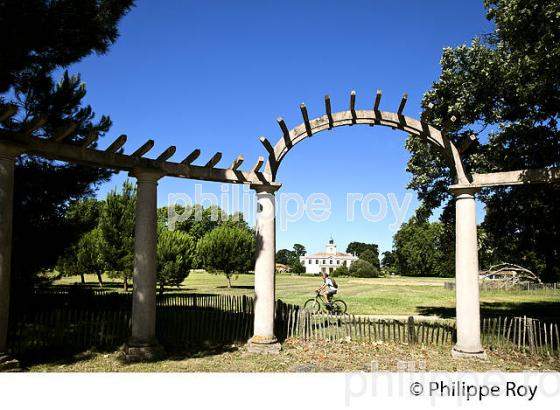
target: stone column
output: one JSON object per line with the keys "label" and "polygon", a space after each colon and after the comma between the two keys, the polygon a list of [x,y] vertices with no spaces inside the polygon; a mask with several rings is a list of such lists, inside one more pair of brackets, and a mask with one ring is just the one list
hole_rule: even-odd
{"label": "stone column", "polygon": [[254,287],[255,285],[255,307],[254,334],[247,344],[248,351],[255,353],[278,353],[281,347],[274,334],[275,292],[275,198],[275,192],[279,187],[263,186],[254,186],[257,197],[256,224],[256,253]]}
{"label": "stone column", "polygon": [[132,311],[132,323],[131,336],[125,350],[126,358],[130,360],[143,360],[153,358],[161,349],[157,342],[156,335],[156,258],[157,236],[156,218],[157,208],[157,182],[163,175],[158,172],[138,170],[129,174],[137,179],[137,192],[135,234]]}
{"label": "stone column", "polygon": [[481,344],[480,331],[479,271],[478,258],[478,250],[475,193],[476,189],[455,189],[454,193],[456,197],[456,258],[455,262],[456,280],[456,312],[457,342],[452,351],[453,357],[467,357],[486,358],[485,354]]}
{"label": "stone column", "polygon": [[1,146],[0,153],[0,369],[5,370],[10,367],[14,367],[14,361],[9,358],[8,354],[7,338],[9,318],[10,296],[11,259],[12,247],[12,232],[13,198],[15,158],[22,152],[8,147]]}

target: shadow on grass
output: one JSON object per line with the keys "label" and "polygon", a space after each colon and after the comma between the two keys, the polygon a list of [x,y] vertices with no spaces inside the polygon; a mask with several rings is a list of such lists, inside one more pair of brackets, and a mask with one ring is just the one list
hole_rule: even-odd
{"label": "shadow on grass", "polygon": [[[544,302],[496,302],[492,303],[486,302],[480,304],[481,317],[491,317],[506,316],[510,317],[519,316],[524,316],[548,322],[560,323],[560,301],[556,302],[542,301]],[[455,318],[456,311],[454,307],[419,306],[417,309],[420,315],[437,315],[443,318]]]}
{"label": "shadow on grass", "polygon": [[255,286],[251,285],[233,285],[229,288],[227,287],[229,286],[218,286],[215,288],[219,289],[238,289],[253,290]]}
{"label": "shadow on grass", "polygon": [[[61,366],[67,366],[94,359],[96,355],[101,354],[111,355],[118,353],[118,362],[125,367],[139,362],[128,362],[125,358],[122,348],[113,347],[115,348],[102,349],[98,350],[94,348],[84,351],[77,349],[61,348],[36,351],[25,353],[24,355],[17,357],[20,362],[21,368],[24,372],[31,367],[38,365],[45,365],[49,367],[54,371]],[[155,363],[163,361],[181,361],[189,359],[200,358],[220,355],[224,353],[233,352],[238,350],[241,343],[221,343],[203,342],[195,344],[180,346],[166,346],[163,353],[156,358],[143,362]]]}

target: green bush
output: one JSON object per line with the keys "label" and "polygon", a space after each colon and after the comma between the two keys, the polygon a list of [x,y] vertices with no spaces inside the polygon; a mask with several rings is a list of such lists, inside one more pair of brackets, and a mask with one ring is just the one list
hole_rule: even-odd
{"label": "green bush", "polygon": [[344,265],[340,266],[331,273],[330,276],[335,277],[345,276],[349,276],[349,272],[348,268]]}
{"label": "green bush", "polygon": [[198,241],[197,248],[197,257],[201,266],[209,272],[214,273],[224,273],[228,282],[228,287],[231,287],[231,278],[236,273],[245,273],[253,269],[255,256],[255,241],[253,233],[245,227],[241,226],[232,226],[224,224],[207,233]]}
{"label": "green bush", "polygon": [[196,247],[196,240],[191,236],[178,230],[172,231],[163,229],[159,231],[157,247],[157,277],[160,287],[160,292],[163,292],[165,286],[179,286],[188,275],[192,267],[194,254]]}
{"label": "green bush", "polygon": [[349,272],[349,276],[353,277],[366,278],[370,278],[379,277],[379,270],[374,267],[370,262],[360,259],[358,259],[352,263],[348,271]]}

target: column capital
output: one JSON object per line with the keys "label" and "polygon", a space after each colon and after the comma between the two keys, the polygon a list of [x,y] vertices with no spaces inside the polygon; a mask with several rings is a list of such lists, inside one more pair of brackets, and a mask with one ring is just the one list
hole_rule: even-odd
{"label": "column capital", "polygon": [[264,193],[273,194],[273,195],[281,188],[281,184],[269,185],[253,185],[252,183],[251,188],[252,189],[256,191],[256,193]]}
{"label": "column capital", "polygon": [[140,169],[134,169],[129,172],[129,176],[133,177],[142,182],[156,182],[160,179],[165,176],[164,172],[158,170]]}
{"label": "column capital", "polygon": [[463,187],[454,187],[450,188],[450,190],[455,197],[457,198],[463,195],[472,196],[474,196],[478,191],[479,193],[480,189],[481,188],[475,187],[461,186]]}

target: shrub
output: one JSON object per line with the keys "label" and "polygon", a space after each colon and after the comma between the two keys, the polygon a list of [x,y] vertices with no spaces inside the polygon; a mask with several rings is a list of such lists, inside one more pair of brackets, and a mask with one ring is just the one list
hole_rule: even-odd
{"label": "shrub", "polygon": [[368,278],[379,277],[379,271],[370,263],[362,259],[358,259],[352,263],[349,269],[349,276],[356,277],[364,278]]}

